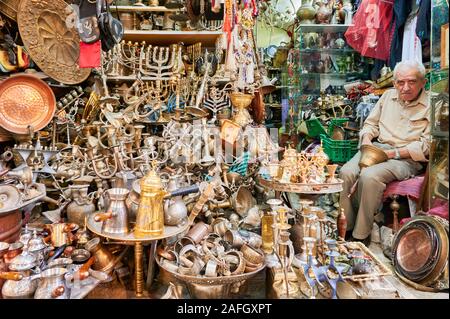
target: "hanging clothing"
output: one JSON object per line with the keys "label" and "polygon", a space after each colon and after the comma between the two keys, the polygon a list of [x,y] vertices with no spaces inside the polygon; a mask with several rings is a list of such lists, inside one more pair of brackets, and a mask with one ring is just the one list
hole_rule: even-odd
{"label": "hanging clothing", "polygon": [[416,28],[418,17],[414,16],[409,18],[406,23],[403,36],[402,57],[402,61],[411,60],[417,61],[422,63],[422,47],[420,38],[416,35]]}
{"label": "hanging clothing", "polygon": [[421,0],[417,17],[416,33],[423,44],[425,40],[430,40],[431,18],[431,0]]}
{"label": "hanging clothing", "polygon": [[96,68],[101,66],[101,42],[100,40],[90,44],[85,43],[80,40],[80,48],[79,55],[78,64],[80,68]]}
{"label": "hanging clothing", "polygon": [[404,26],[410,13],[411,13],[414,0],[395,0],[393,7],[394,16],[394,20],[392,32],[393,32],[392,39],[390,47],[390,51],[389,66],[393,69],[397,63],[402,60],[402,52],[403,36]]}
{"label": "hanging clothing", "polygon": [[361,53],[361,55],[387,61],[389,57],[390,48],[389,50],[390,41],[389,32],[393,15],[393,3],[388,1],[370,0],[362,0],[360,5],[353,18],[353,26],[350,26],[345,33],[345,37],[348,43],[352,48]]}

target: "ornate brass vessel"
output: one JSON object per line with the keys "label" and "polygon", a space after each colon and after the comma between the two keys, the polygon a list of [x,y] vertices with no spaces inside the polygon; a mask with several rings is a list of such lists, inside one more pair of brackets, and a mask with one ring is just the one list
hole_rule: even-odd
{"label": "ornate brass vessel", "polygon": [[385,152],[381,149],[375,146],[371,145],[362,145],[360,149],[361,153],[361,157],[359,163],[360,168],[368,167],[384,162],[388,160],[388,158]]}
{"label": "ornate brass vessel", "polygon": [[231,103],[237,110],[232,120],[241,126],[245,126],[251,123],[252,119],[247,109],[250,105],[255,95],[250,94],[246,94],[239,92],[234,92],[230,94]]}

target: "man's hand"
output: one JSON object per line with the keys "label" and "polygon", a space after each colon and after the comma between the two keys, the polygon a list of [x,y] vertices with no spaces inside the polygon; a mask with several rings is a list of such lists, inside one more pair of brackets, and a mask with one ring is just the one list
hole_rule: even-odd
{"label": "man's hand", "polygon": [[364,134],[361,141],[361,145],[372,145],[372,141],[371,143],[372,137],[368,134]]}
{"label": "man's hand", "polygon": [[395,156],[395,151],[391,149],[387,149],[389,150],[384,150],[385,154],[387,155],[388,159],[393,159]]}

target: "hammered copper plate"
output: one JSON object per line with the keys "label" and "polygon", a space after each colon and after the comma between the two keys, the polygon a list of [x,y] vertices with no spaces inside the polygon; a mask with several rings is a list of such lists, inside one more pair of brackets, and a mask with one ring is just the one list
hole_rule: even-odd
{"label": "hammered copper plate", "polygon": [[28,126],[31,126],[33,131],[37,131],[45,127],[52,119],[56,109],[56,100],[52,90],[45,82],[31,75],[20,75],[4,80],[0,85],[0,126],[6,130],[18,134],[28,134]]}
{"label": "hammered copper plate", "polygon": [[408,272],[414,272],[418,271],[425,266],[431,255],[432,251],[432,246],[431,241],[428,235],[424,230],[415,228],[410,230],[409,230],[403,235],[398,244],[398,247],[396,253],[399,266]]}
{"label": "hammered copper plate", "polygon": [[33,60],[39,67],[44,72],[57,81],[62,83],[71,85],[81,83],[89,77],[91,69],[79,68],[77,63],[79,56],[79,44],[80,40],[74,20],[75,16],[73,9],[68,4],[61,0],[21,0],[18,11],[17,18],[20,34],[24,44]]}

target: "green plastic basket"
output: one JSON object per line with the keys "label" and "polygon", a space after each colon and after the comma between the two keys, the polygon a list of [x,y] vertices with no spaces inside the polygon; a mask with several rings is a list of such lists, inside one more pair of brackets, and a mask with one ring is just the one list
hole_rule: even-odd
{"label": "green plastic basket", "polygon": [[334,140],[330,138],[324,134],[320,134],[321,139],[323,148],[325,152],[328,156],[332,162],[339,163],[344,163],[348,161],[355,155],[358,150],[358,140]]}
{"label": "green plastic basket", "polygon": [[312,119],[306,120],[306,124],[308,132],[308,136],[313,138],[317,138],[322,134],[327,134],[326,130],[317,118]]}

